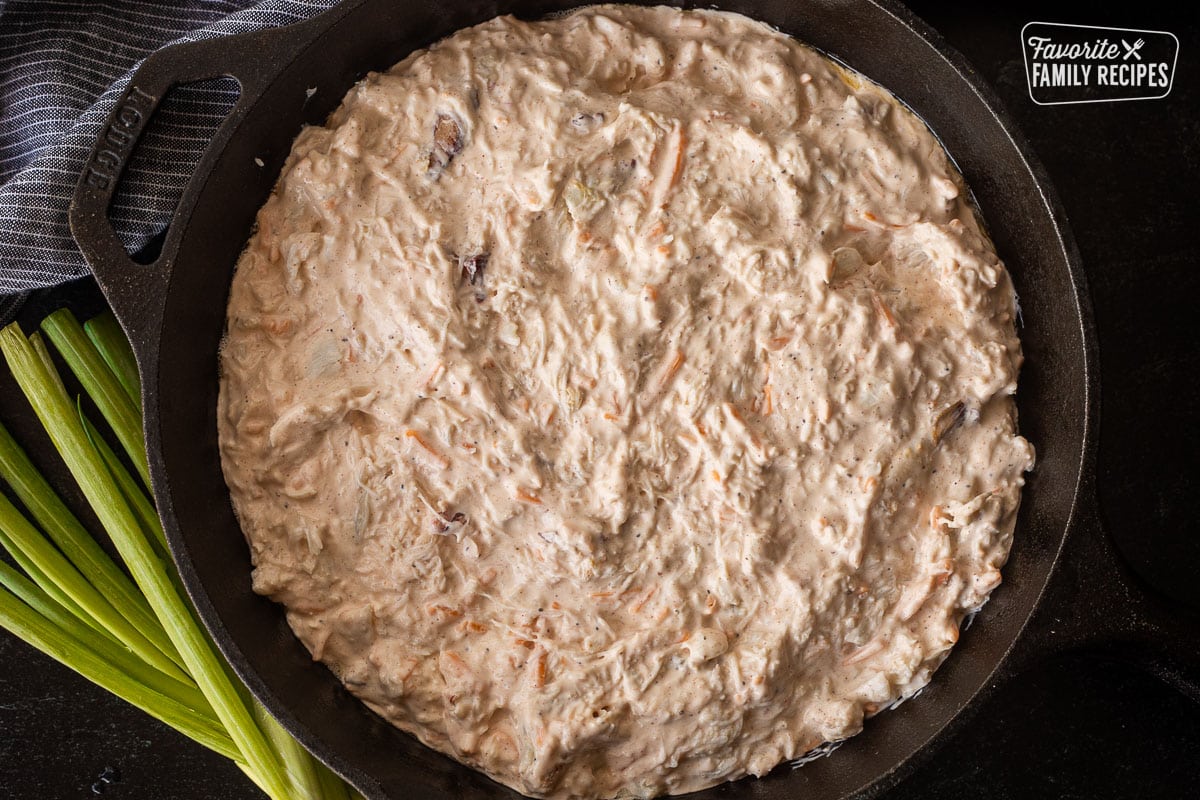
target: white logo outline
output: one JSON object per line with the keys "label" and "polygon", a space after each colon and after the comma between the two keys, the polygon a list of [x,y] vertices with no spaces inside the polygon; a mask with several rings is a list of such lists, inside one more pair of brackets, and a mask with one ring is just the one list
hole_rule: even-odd
{"label": "white logo outline", "polygon": [[[1020,41],[1027,82],[1027,90],[1033,103],[1040,106],[1067,105],[1108,102],[1120,102],[1165,99],[1173,88],[1176,66],[1180,47],[1178,37],[1170,31],[1122,28],[1117,27],[1059,23],[1035,20],[1027,23],[1021,28]],[[1170,76],[1166,92],[1160,95],[1117,98],[1109,98],[1055,101],[1040,101],[1034,96],[1026,35],[1027,28],[1034,25],[1042,25],[1054,27],[1109,31],[1117,31],[1125,33],[1146,33],[1170,36],[1176,45],[1169,72]],[[1138,40],[1132,47],[1121,40],[1126,49],[1125,60],[1133,53],[1141,61],[1141,56],[1137,52],[1144,44],[1144,40]]]}

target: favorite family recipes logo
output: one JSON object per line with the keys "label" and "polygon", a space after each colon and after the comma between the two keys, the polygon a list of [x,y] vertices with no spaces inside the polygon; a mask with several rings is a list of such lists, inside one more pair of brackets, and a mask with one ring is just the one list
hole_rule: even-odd
{"label": "favorite family recipes logo", "polygon": [[1029,22],[1022,30],[1021,37],[1030,97],[1038,105],[1050,105],[1164,98],[1171,92],[1179,41],[1171,32],[1037,22]]}

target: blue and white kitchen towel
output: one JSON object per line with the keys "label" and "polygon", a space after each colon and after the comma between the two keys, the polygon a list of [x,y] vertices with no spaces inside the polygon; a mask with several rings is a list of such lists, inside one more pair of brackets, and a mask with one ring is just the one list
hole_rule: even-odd
{"label": "blue and white kitchen towel", "polygon": [[[23,292],[84,276],[88,270],[68,228],[68,207],[79,173],[103,123],[137,65],[152,51],[173,43],[223,36],[282,25],[310,17],[334,5],[338,0],[181,0],[173,3],[148,0],[0,0],[0,322],[12,314]],[[123,242],[136,251],[164,228],[209,135],[235,98],[230,83],[213,83],[207,88],[183,89],[170,93],[146,135],[111,210],[111,219]]]}

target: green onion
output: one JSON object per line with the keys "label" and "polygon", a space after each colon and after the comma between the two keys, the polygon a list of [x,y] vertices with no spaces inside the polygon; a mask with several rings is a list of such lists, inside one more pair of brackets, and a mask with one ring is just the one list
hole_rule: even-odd
{"label": "green onion", "polygon": [[143,441],[140,417],[137,406],[105,362],[72,313],[65,308],[48,316],[42,323],[42,328],[63,357],[114,432],[146,486],[150,485],[149,469]]}
{"label": "green onion", "polygon": [[134,512],[142,526],[142,531],[150,534],[152,543],[166,563],[170,561],[170,553],[161,522],[151,503],[115,453],[92,423],[83,416],[82,411],[78,411],[79,417],[84,426],[90,442],[101,457],[126,501]]}
{"label": "green onion", "polygon": [[65,610],[95,630],[106,633],[102,625],[94,620],[65,593],[31,560],[24,553],[7,534],[2,520],[0,520],[0,545],[46,595],[52,598]]}
{"label": "green onion", "polygon": [[[11,486],[19,500],[67,557],[96,588],[126,615],[135,626],[144,631],[157,626],[157,621],[145,599],[59,498],[6,429],[0,425],[0,477]],[[163,634],[163,643],[170,644]]]}
{"label": "green onion", "polygon": [[83,327],[85,332],[140,413],[141,408],[140,383],[138,369],[134,354],[115,316],[106,312],[84,323]]}
{"label": "green onion", "polygon": [[[84,611],[115,639],[121,642],[146,662],[167,675],[186,681],[188,677],[174,662],[158,649],[106,600],[33,526],[28,523],[7,499],[0,496],[0,527],[4,528],[6,549],[16,557],[18,552],[35,565],[38,574],[48,580],[73,602],[67,608],[79,617]],[[51,595],[58,596],[57,592],[49,591]]]}
{"label": "green onion", "polygon": [[297,795],[297,800],[319,800],[323,797],[322,790],[316,771],[317,764],[305,750],[261,706],[253,704],[256,718],[283,761],[285,769]]}
{"label": "green onion", "polygon": [[[190,679],[177,680],[151,668],[110,637],[80,624],[78,620],[68,614],[37,586],[6,564],[0,561],[0,584],[38,613],[62,635],[72,637],[121,674],[134,679],[149,688],[207,717],[212,724],[216,724],[207,701]],[[233,747],[226,734],[225,739]]]}
{"label": "green onion", "polygon": [[[145,600],[56,495],[6,429],[0,424],[0,475],[60,550],[56,550],[9,505],[0,504],[0,510],[11,514],[12,524],[2,526],[26,544],[12,543],[30,559],[37,562],[58,591],[68,594],[107,630],[141,655],[147,643],[169,660],[159,667],[169,674],[178,674],[182,661]],[[148,662],[157,664],[159,657],[152,653],[143,656]],[[4,546],[18,559],[14,547]],[[89,598],[86,603],[75,595]]]}
{"label": "green onion", "polygon": [[[5,580],[6,589],[0,590],[0,624],[34,647],[154,717],[174,727],[205,746],[233,759],[242,758],[226,732],[210,718],[179,701],[153,690],[142,680],[115,667],[98,654],[96,639],[85,644],[79,639],[51,623],[11,592]],[[5,564],[8,579],[19,577]],[[76,633],[87,629],[80,626],[74,629]]]}

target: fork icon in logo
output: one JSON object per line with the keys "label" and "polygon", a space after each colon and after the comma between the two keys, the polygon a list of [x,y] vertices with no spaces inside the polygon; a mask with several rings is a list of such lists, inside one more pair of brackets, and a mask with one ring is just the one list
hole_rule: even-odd
{"label": "fork icon in logo", "polygon": [[1145,41],[1140,38],[1131,45],[1122,38],[1121,43],[1125,49],[1123,60],[1128,60],[1131,56],[1140,61],[1142,58],[1138,51],[1144,46]]}

